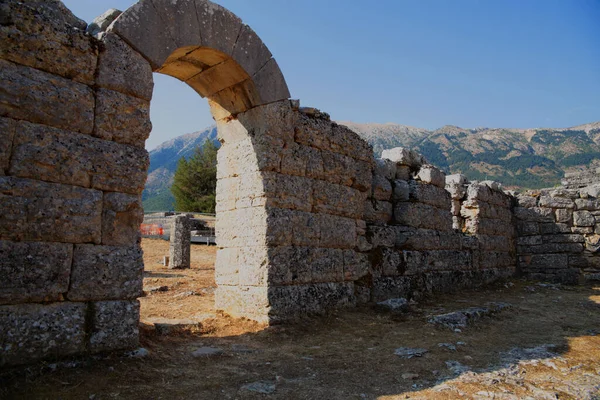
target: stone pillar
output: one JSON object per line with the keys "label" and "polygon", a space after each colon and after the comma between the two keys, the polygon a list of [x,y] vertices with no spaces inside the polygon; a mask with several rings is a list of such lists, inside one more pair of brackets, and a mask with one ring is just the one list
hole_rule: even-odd
{"label": "stone pillar", "polygon": [[183,269],[190,268],[190,248],[191,244],[190,239],[190,233],[191,229],[189,217],[185,215],[179,215],[174,218],[171,231],[170,242],[170,256],[169,269]]}

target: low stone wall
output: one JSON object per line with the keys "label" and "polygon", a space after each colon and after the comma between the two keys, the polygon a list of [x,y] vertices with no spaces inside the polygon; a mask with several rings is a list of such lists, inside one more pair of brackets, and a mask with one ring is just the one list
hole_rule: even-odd
{"label": "low stone wall", "polygon": [[[486,185],[475,183],[469,185],[464,177],[446,177],[438,168],[427,164],[421,155],[405,149],[398,148],[383,152],[383,159],[377,160],[373,181],[373,190],[366,203],[366,215],[367,227],[365,236],[359,239],[360,250],[367,254],[371,263],[369,270],[356,284],[360,302],[379,301],[395,297],[418,298],[433,292],[445,292],[479,285],[512,275],[515,269],[514,246],[514,230],[511,224],[510,197],[499,190],[493,191]],[[503,222],[502,229],[494,229],[496,220]]]}
{"label": "low stone wall", "polygon": [[559,188],[537,191],[530,191],[518,196],[518,206],[515,210],[519,235],[517,248],[519,261],[518,265],[521,272],[529,278],[574,284],[586,280],[598,280],[600,276],[600,200],[589,195],[587,189],[571,189]]}

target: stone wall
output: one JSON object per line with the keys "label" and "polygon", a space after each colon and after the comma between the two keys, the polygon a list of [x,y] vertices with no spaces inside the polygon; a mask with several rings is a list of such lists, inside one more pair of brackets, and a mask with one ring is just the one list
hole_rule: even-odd
{"label": "stone wall", "polygon": [[559,188],[525,192],[517,197],[519,206],[515,210],[519,235],[518,241],[519,269],[528,278],[574,284],[586,280],[598,280],[600,276],[600,199],[590,195],[588,190]]}
{"label": "stone wall", "polygon": [[142,220],[141,193],[146,177],[149,157],[143,145],[151,129],[148,113],[152,87],[152,72],[147,62],[113,34],[97,40],[85,33],[86,24],[75,17],[58,1],[34,2],[5,1],[0,6],[0,83],[0,277],[0,365],[22,363],[50,356],[110,350],[135,346],[138,340],[139,302],[135,299],[142,294],[142,255],[139,243],[139,226]]}
{"label": "stone wall", "polygon": [[445,292],[479,285],[512,275],[515,270],[514,243],[514,230],[511,224],[510,197],[499,190],[496,183],[493,190],[484,184],[474,183],[470,184],[461,176],[446,176],[436,167],[426,164],[422,156],[406,149],[397,148],[384,151],[381,159],[377,160],[373,178],[373,190],[366,203],[365,218],[367,222],[366,235],[359,239],[359,249],[369,257],[370,265],[364,276],[356,282],[358,298],[361,302],[378,301],[396,297],[417,298],[433,292]]}
{"label": "stone wall", "polygon": [[364,202],[370,189],[373,160],[371,147],[352,131],[329,120],[328,116],[315,110],[298,108],[297,102],[283,101],[249,110],[233,120],[225,119],[218,121],[219,136],[222,144],[218,154],[217,211],[216,231],[218,248],[216,270],[216,307],[229,313],[272,323],[355,303],[354,282],[368,263],[367,257],[355,251],[359,235],[364,233],[366,225],[363,219]]}

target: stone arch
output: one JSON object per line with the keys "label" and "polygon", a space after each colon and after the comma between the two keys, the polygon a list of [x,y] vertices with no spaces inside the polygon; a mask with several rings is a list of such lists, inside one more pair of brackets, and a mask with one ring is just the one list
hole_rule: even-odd
{"label": "stone arch", "polygon": [[279,66],[266,46],[253,30],[232,13],[224,8],[207,0],[141,0],[123,13],[110,28],[147,60],[154,71],[172,76],[186,83],[203,96],[218,104],[230,113],[236,115],[258,106],[290,98],[288,87]]}

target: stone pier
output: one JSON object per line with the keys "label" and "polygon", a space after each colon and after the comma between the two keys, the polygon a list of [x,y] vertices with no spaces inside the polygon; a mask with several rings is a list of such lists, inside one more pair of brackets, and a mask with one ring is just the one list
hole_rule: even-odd
{"label": "stone pier", "polygon": [[186,215],[177,215],[172,222],[170,241],[170,250],[169,248],[170,259],[168,265],[169,269],[185,269],[190,268],[190,253],[191,245],[190,236],[191,226],[189,217]]}

